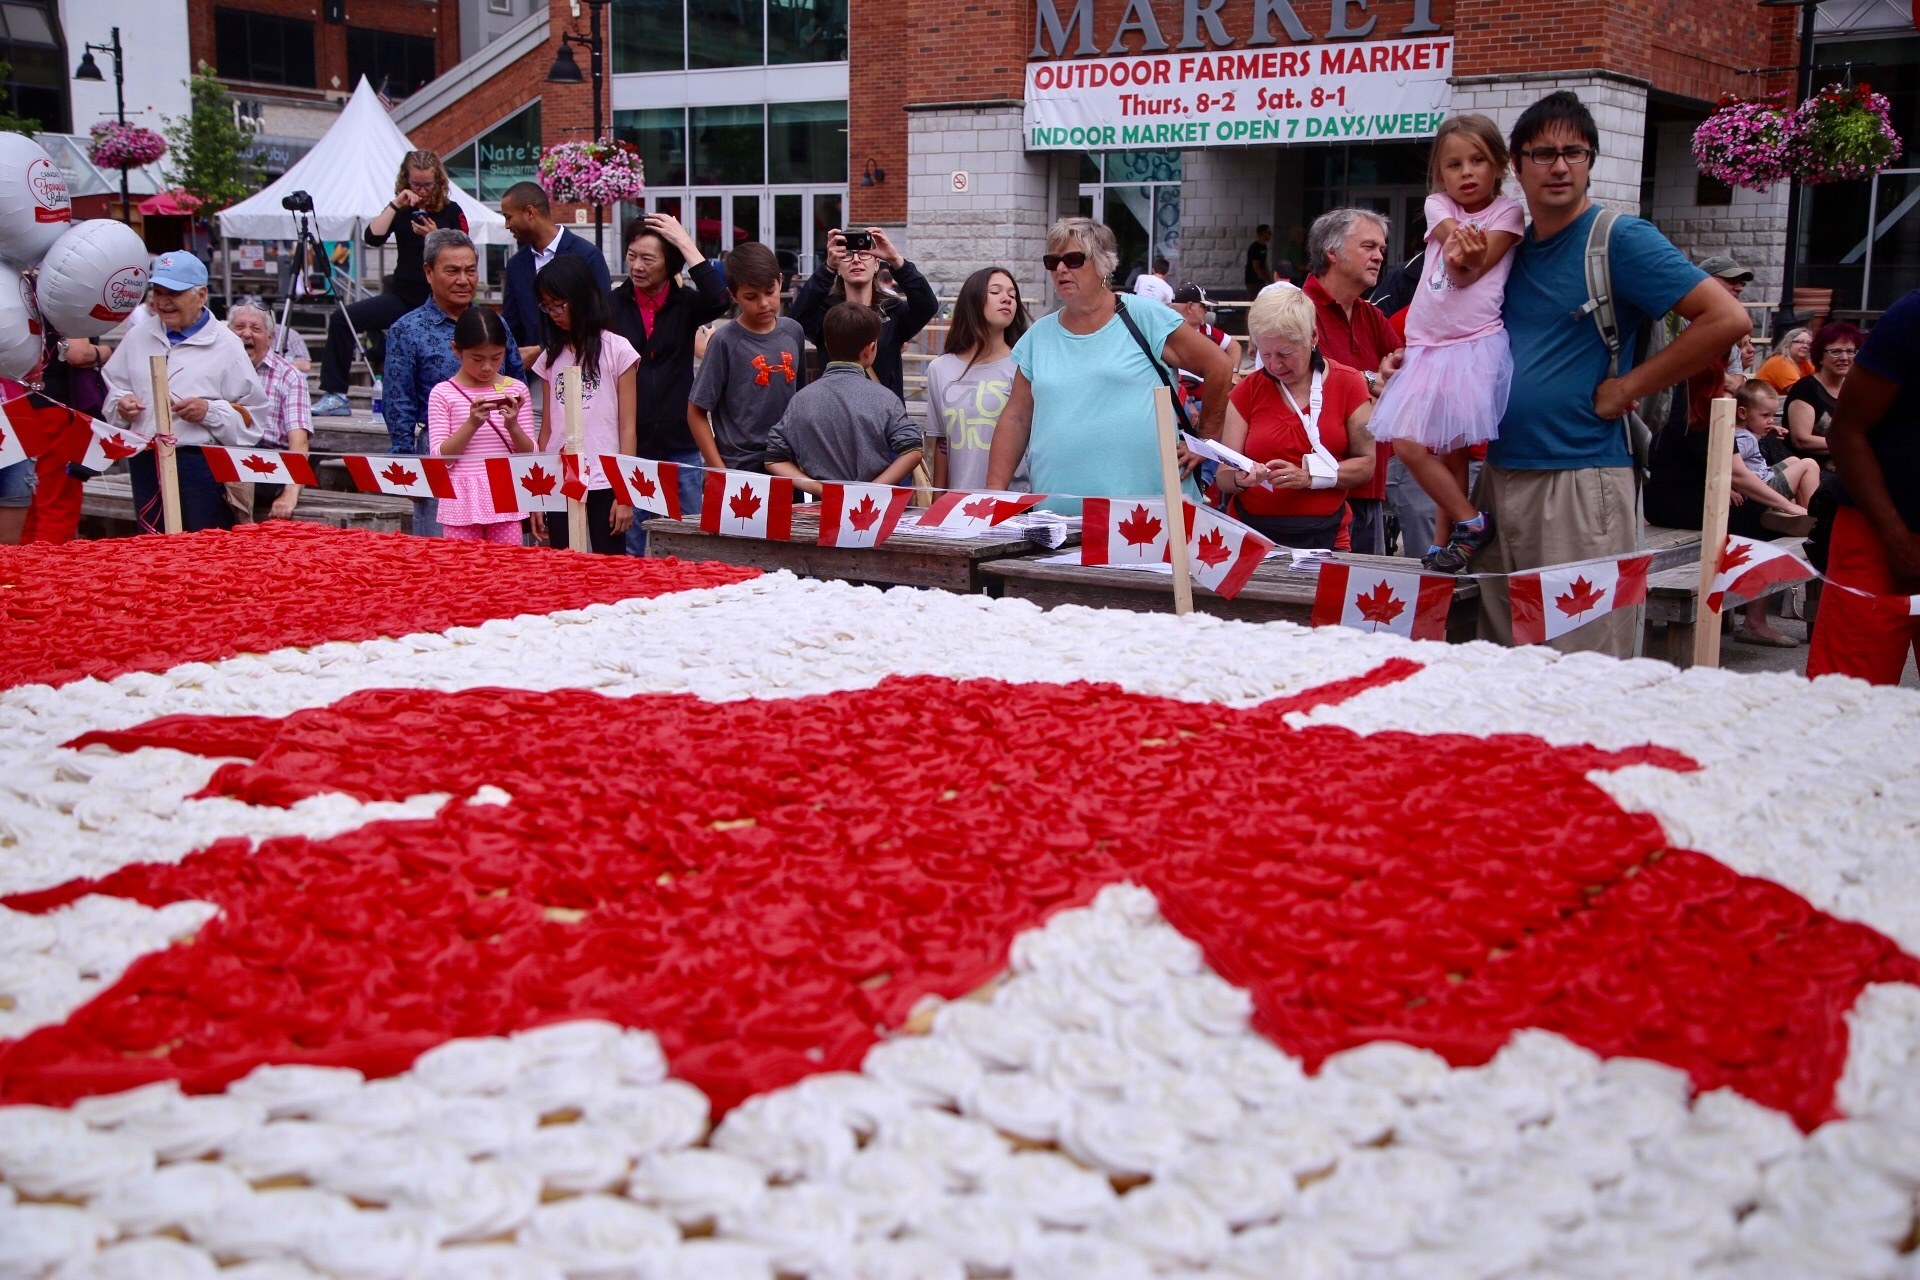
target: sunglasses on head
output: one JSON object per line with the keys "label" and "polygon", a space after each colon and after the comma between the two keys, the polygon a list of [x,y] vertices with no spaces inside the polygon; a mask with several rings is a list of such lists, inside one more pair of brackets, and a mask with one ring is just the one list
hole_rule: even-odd
{"label": "sunglasses on head", "polygon": [[1070,252],[1065,254],[1045,254],[1042,259],[1045,269],[1051,272],[1063,264],[1070,270],[1078,270],[1085,266],[1089,256],[1083,252]]}

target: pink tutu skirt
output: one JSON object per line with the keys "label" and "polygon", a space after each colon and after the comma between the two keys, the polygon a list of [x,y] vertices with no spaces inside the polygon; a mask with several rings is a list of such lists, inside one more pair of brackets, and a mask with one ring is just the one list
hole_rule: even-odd
{"label": "pink tutu skirt", "polygon": [[1406,349],[1401,367],[1382,394],[1371,415],[1368,428],[1378,442],[1409,438],[1435,453],[1445,453],[1496,439],[1511,387],[1513,364],[1508,336],[1503,328],[1474,340],[1440,346],[1411,346]]}

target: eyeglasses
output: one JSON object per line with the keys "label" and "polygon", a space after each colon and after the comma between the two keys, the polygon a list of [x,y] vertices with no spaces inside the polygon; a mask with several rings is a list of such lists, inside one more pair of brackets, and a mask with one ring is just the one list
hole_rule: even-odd
{"label": "eyeglasses", "polygon": [[1520,154],[1537,167],[1549,168],[1562,159],[1571,167],[1581,167],[1586,165],[1595,157],[1596,151],[1593,147],[1575,146],[1574,147],[1554,148],[1539,147],[1521,150]]}
{"label": "eyeglasses", "polygon": [[549,315],[557,315],[569,309],[569,304],[564,301],[544,301],[539,304],[539,309]]}
{"label": "eyeglasses", "polygon": [[437,184],[437,180],[430,180],[426,182],[408,182],[409,189],[418,192],[431,192]]}
{"label": "eyeglasses", "polygon": [[875,256],[873,250],[846,250],[844,254],[845,259],[850,260],[871,260]]}
{"label": "eyeglasses", "polygon": [[1830,348],[1825,351],[1825,355],[1841,359],[1854,359],[1857,354],[1857,349],[1847,348]]}
{"label": "eyeglasses", "polygon": [[1044,255],[1042,261],[1046,270],[1053,271],[1063,264],[1070,270],[1078,270],[1084,267],[1089,259],[1085,252],[1070,252],[1062,255],[1050,254]]}

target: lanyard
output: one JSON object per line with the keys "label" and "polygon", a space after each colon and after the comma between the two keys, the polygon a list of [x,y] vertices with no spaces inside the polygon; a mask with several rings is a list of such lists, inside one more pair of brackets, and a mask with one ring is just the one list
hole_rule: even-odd
{"label": "lanyard", "polygon": [[1298,403],[1283,380],[1272,378],[1281,391],[1289,407],[1303,423],[1310,452],[1324,460],[1328,467],[1337,470],[1338,464],[1322,441],[1318,429],[1318,422],[1323,406],[1323,390],[1324,370],[1316,370],[1312,374],[1307,412],[1303,414]]}

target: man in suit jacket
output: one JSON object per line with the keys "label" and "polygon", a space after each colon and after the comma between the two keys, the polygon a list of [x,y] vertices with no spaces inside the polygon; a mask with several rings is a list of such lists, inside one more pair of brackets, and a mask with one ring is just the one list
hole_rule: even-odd
{"label": "man in suit jacket", "polygon": [[530,363],[540,350],[539,340],[543,330],[534,281],[538,271],[559,254],[575,254],[588,260],[603,290],[611,290],[610,275],[603,255],[592,243],[555,224],[548,196],[538,184],[527,180],[510,187],[502,196],[501,209],[507,228],[521,247],[506,263],[502,312],[510,332],[520,338],[522,359]]}

